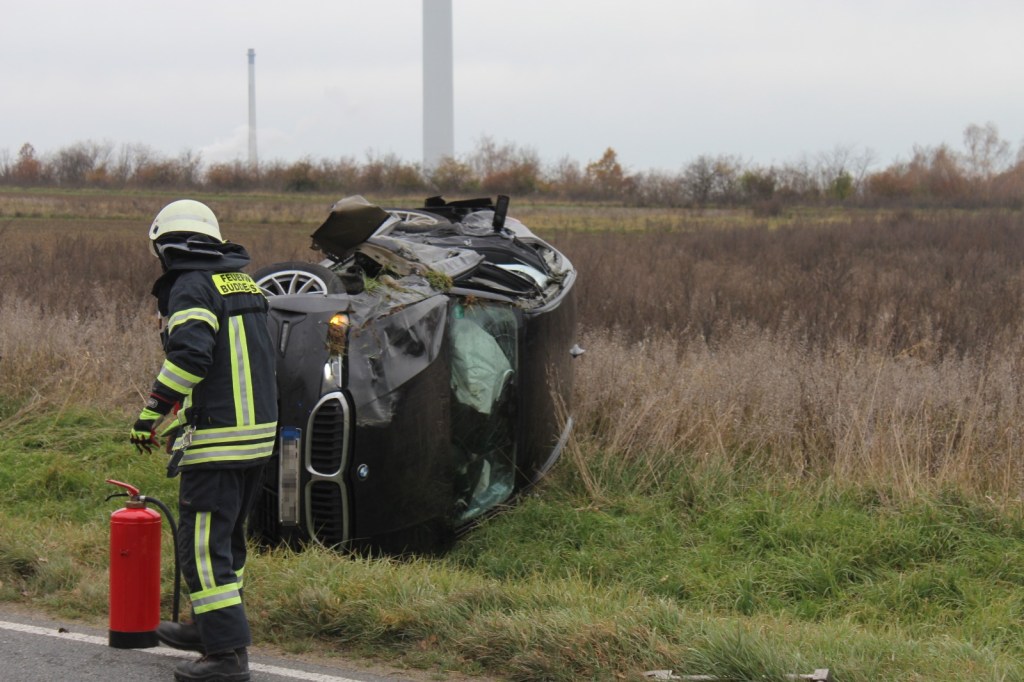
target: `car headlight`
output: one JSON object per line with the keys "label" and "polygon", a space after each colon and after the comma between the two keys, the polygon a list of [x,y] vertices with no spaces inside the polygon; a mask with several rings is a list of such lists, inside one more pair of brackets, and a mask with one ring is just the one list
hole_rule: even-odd
{"label": "car headlight", "polygon": [[341,388],[343,361],[347,336],[347,331],[350,325],[350,317],[344,313],[335,313],[328,322],[326,342],[330,356],[324,367],[324,379],[330,387]]}
{"label": "car headlight", "polygon": [[328,324],[327,341],[328,348],[331,355],[344,355],[347,332],[350,325],[350,319],[348,315],[344,313],[338,313],[332,316]]}

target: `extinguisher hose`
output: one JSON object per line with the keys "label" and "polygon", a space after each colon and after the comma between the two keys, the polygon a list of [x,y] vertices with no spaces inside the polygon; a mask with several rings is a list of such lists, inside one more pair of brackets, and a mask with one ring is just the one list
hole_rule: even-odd
{"label": "extinguisher hose", "polygon": [[172,536],[174,555],[174,577],[172,611],[172,619],[175,623],[179,622],[179,609],[181,586],[181,572],[177,540],[178,534],[178,528],[174,517],[169,508],[163,502],[156,498],[142,495],[139,499],[146,503],[151,503],[157,506],[164,514],[168,521]]}

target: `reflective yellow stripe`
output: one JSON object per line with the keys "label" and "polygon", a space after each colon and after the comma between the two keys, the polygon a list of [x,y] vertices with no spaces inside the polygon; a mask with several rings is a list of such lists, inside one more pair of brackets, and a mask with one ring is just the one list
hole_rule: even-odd
{"label": "reflective yellow stripe", "polygon": [[213,589],[215,585],[213,569],[209,554],[209,548],[210,526],[212,522],[212,512],[197,512],[195,523],[194,548],[196,566],[200,584],[204,591]]}
{"label": "reflective yellow stripe", "polygon": [[252,460],[270,456],[273,452],[274,442],[273,440],[263,443],[257,443],[250,445],[224,446],[205,448],[190,447],[185,453],[181,460],[180,465],[196,464],[216,461],[221,462]]}
{"label": "reflective yellow stripe", "polygon": [[169,333],[177,326],[191,320],[196,320],[204,322],[210,325],[216,333],[219,329],[219,322],[216,315],[207,309],[199,308],[192,308],[179,311],[170,316],[167,327]]}
{"label": "reflective yellow stripe", "polygon": [[190,594],[190,598],[194,611],[198,614],[235,605],[241,603],[241,596],[239,591],[241,587],[237,582],[204,590]]}
{"label": "reflective yellow stripe", "polygon": [[244,586],[244,566],[236,570],[237,584],[240,591]]}
{"label": "reflective yellow stripe", "polygon": [[276,421],[247,427],[225,427],[197,430],[194,434],[192,440],[193,446],[206,445],[217,443],[221,443],[272,438],[276,436]]}
{"label": "reflective yellow stripe", "polygon": [[[197,452],[203,455],[201,461],[211,461],[210,456],[216,451],[228,450],[231,446],[246,447],[259,446],[259,444],[269,441],[269,446],[272,451],[273,443],[276,438],[277,426],[276,422],[272,422],[248,427],[224,427],[200,429],[194,432],[192,436],[189,452]],[[181,448],[181,435],[175,440],[174,449]],[[190,460],[187,454],[182,463],[186,463]],[[253,455],[253,457],[263,456],[260,452]],[[227,459],[238,459],[236,456]]]}
{"label": "reflective yellow stripe", "polygon": [[255,407],[252,386],[252,376],[248,358],[246,334],[242,316],[234,316],[229,319],[229,333],[233,394],[237,425],[242,426],[251,425],[255,417]]}
{"label": "reflective yellow stripe", "polygon": [[140,412],[139,417],[140,420],[148,420],[159,421],[165,416],[147,407]]}
{"label": "reflective yellow stripe", "polygon": [[203,378],[182,369],[169,360],[165,360],[158,376],[157,381],[177,393],[182,394],[187,394],[191,392],[194,386],[200,382]]}

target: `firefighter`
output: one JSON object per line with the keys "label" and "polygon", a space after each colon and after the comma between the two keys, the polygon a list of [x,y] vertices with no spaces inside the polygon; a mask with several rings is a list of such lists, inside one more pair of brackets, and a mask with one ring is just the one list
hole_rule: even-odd
{"label": "firefighter", "polygon": [[173,442],[174,457],[180,457],[179,524],[177,546],[193,609],[193,623],[161,622],[156,634],[168,646],[203,653],[202,658],[177,665],[175,680],[250,680],[246,647],[252,642],[242,599],[243,578],[246,555],[244,524],[259,484],[263,465],[272,453],[276,434],[277,404],[273,349],[266,322],[268,303],[253,279],[240,271],[250,260],[245,248],[222,240],[217,219],[209,207],[194,200],[178,200],[161,209],[149,230],[152,251],[159,259],[164,272],[151,290],[158,302],[165,359],[144,409],[132,428],[129,440],[142,452],[158,445],[157,426],[176,414],[177,434]]}

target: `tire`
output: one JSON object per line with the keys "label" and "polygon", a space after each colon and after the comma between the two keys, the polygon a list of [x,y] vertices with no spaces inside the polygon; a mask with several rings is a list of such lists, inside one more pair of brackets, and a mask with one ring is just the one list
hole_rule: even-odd
{"label": "tire", "polygon": [[321,265],[300,261],[290,261],[275,264],[259,269],[253,274],[253,278],[267,296],[273,296],[287,294],[303,294],[322,295],[344,293],[345,289],[341,280],[334,272]]}
{"label": "tire", "polygon": [[444,220],[438,216],[429,212],[412,209],[386,209],[389,214],[405,223],[404,227],[423,228],[433,227],[448,221]]}

